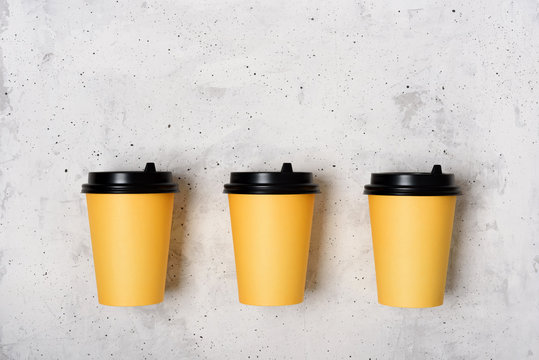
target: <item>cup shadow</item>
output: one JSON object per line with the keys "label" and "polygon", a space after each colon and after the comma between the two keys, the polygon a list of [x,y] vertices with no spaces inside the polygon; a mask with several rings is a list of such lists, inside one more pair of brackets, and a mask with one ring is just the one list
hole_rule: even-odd
{"label": "cup shadow", "polygon": [[317,176],[315,180],[319,185],[321,193],[316,195],[315,202],[311,235],[306,281],[306,291],[314,291],[318,285],[318,271],[322,265],[321,260],[321,255],[323,248],[323,240],[325,237],[325,215],[326,215],[329,198],[329,190],[330,188],[322,177]]}
{"label": "cup shadow", "polygon": [[466,219],[470,219],[469,212],[471,207],[469,199],[472,197],[472,187],[468,184],[459,184],[463,194],[463,196],[458,196],[456,205],[451,247],[448,268],[446,286],[446,294],[453,294],[457,293],[458,285],[461,277],[460,272],[461,266],[460,261],[463,250],[463,243],[466,233]]}
{"label": "cup shadow", "polygon": [[175,194],[170,244],[169,249],[166,283],[165,291],[173,291],[179,289],[181,285],[180,281],[181,275],[182,252],[185,239],[185,221],[188,209],[190,193],[189,188],[189,179],[178,174],[174,174],[174,178],[175,178],[179,188],[179,193]]}

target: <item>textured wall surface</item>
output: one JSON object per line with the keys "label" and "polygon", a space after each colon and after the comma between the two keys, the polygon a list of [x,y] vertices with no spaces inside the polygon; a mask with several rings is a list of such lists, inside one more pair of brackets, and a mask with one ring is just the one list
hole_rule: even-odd
{"label": "textured wall surface", "polygon": [[[0,358],[80,359],[84,358],[337,359],[522,359],[539,357],[539,2],[530,0],[502,1],[180,1],[38,1],[0,0]],[[428,170],[436,162],[455,174],[465,193],[458,201],[444,306],[430,309],[400,309],[377,305],[367,198],[361,193],[371,171]],[[135,309],[98,306],[85,199],[79,191],[88,171],[141,169],[146,161],[155,161],[159,169],[172,169],[182,189],[176,199],[165,302]],[[317,197],[305,301],[301,305],[269,308],[239,305],[227,200],[221,192],[231,170],[277,170],[283,161],[292,161],[296,170],[313,171],[324,192]]]}

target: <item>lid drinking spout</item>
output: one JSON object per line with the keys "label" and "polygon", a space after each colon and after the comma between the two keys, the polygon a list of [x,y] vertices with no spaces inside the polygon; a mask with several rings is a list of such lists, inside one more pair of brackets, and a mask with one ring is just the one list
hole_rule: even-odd
{"label": "lid drinking spout", "polygon": [[290,163],[283,163],[281,170],[281,172],[291,172],[289,173],[293,172],[292,164]]}
{"label": "lid drinking spout", "polygon": [[155,163],[151,162],[147,162],[145,167],[144,172],[156,172],[156,170]]}
{"label": "lid drinking spout", "polygon": [[433,175],[440,175],[442,174],[442,170],[441,165],[436,164],[436,165],[433,166],[431,173]]}

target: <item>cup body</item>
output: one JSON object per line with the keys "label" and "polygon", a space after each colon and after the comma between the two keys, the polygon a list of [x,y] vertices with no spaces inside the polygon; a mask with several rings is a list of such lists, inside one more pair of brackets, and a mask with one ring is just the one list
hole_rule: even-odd
{"label": "cup body", "polygon": [[138,306],[154,304],[163,301],[165,285],[173,207],[174,193],[116,194],[108,194],[86,193],[99,304],[115,306]]}
{"label": "cup body", "polygon": [[228,194],[236,265],[239,300],[242,304],[265,306],[292,305],[303,302],[315,195],[311,194]]}
{"label": "cup body", "polygon": [[422,308],[443,305],[444,293],[456,200],[456,196],[411,196],[369,195],[369,203],[378,294],[378,300],[380,304],[397,307]]}

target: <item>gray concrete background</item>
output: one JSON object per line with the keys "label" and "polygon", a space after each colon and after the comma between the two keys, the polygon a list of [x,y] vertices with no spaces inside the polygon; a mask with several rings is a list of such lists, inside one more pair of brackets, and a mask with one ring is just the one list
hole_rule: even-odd
{"label": "gray concrete background", "polygon": [[[183,358],[236,359],[518,359],[539,358],[539,193],[537,167],[539,163],[539,3],[535,1],[135,1],[0,1],[0,32],[0,359],[80,359],[87,358],[152,359]],[[166,297],[161,305],[138,308],[118,308],[98,306],[85,201],[79,190],[89,170],[141,169],[146,161],[156,161],[158,168],[173,170],[182,189],[176,201]],[[441,163],[446,171],[454,172],[465,193],[458,202],[445,304],[438,308],[418,310],[385,307],[377,304],[367,200],[361,191],[371,172],[397,170],[428,171],[434,163]],[[297,170],[314,171],[324,193],[317,198],[305,303],[295,306],[271,308],[241,306],[237,300],[233,252],[226,196],[220,193],[230,171],[278,169],[283,161],[292,161]]]}

